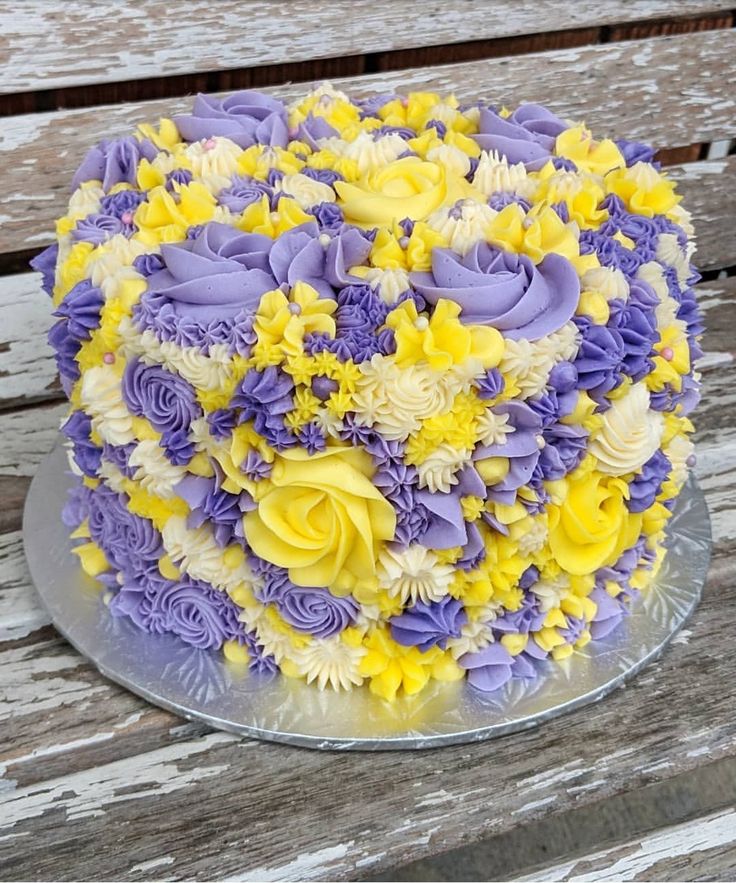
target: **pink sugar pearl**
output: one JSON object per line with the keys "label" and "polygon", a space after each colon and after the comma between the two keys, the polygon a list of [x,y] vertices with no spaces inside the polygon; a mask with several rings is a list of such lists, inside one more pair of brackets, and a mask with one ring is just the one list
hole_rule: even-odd
{"label": "pink sugar pearl", "polygon": [[203,146],[205,150],[213,150],[216,146],[216,142],[213,138],[209,138],[203,142]]}
{"label": "pink sugar pearl", "polygon": [[125,211],[121,216],[121,220],[123,224],[128,225],[132,224],[133,220],[133,213],[130,211]]}
{"label": "pink sugar pearl", "polygon": [[103,362],[109,365],[115,363],[115,355],[111,352],[106,352],[103,356]]}
{"label": "pink sugar pearl", "polygon": [[661,351],[661,357],[667,361],[671,361],[674,357],[674,350],[670,347],[664,347]]}

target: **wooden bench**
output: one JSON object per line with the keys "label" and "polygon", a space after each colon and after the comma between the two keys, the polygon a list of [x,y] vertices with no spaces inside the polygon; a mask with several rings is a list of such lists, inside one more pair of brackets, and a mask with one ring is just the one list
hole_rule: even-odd
{"label": "wooden bench", "polygon": [[[516,862],[492,866],[498,878],[571,879],[732,877],[736,871],[736,824],[732,792],[720,787],[736,767],[736,658],[732,662],[736,613],[736,372],[733,353],[736,322],[736,155],[736,38],[731,2],[502,2],[486,4],[441,0],[415,4],[411,11],[386,0],[329,3],[234,2],[171,4],[166,0],[97,2],[0,1],[0,292],[0,879],[358,879],[473,845],[478,855],[502,854],[504,843],[527,844]],[[254,85],[288,98],[326,74],[351,93],[427,88],[511,104],[534,99],[607,135],[650,140],[679,182],[699,234],[697,262],[706,274],[699,291],[706,318],[703,401],[697,413],[698,473],[712,513],[715,547],[706,593],[697,614],[661,660],[607,700],[528,732],[490,742],[417,753],[322,753],[245,740],[182,721],[106,681],[54,631],[31,589],[21,546],[21,512],[30,478],[55,439],[64,407],[45,333],[50,323],[48,302],[26,261],[52,239],[53,219],[63,212],[71,173],[92,142],[188,106],[191,89],[223,90]],[[593,813],[619,820],[586,844],[582,835],[571,852],[553,842],[562,824],[584,830]],[[453,851],[438,864],[451,875],[461,855]],[[681,813],[673,794],[700,795]],[[422,865],[398,873],[421,880]]]}

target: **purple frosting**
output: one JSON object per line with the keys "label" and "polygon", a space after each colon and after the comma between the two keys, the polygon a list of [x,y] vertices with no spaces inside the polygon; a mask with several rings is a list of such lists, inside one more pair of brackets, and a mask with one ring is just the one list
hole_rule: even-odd
{"label": "purple frosting", "polygon": [[435,248],[432,254],[432,273],[411,273],[411,282],[428,302],[435,304],[441,298],[449,298],[462,306],[462,320],[469,323],[489,325],[502,331],[506,337],[513,339],[525,338],[535,340],[556,331],[573,316],[579,299],[580,287],[578,275],[571,263],[561,255],[549,254],[538,266],[527,256],[505,252],[485,243],[476,243],[464,257],[449,249]]}
{"label": "purple frosting", "polygon": [[132,513],[127,508],[124,495],[116,493],[101,484],[90,497],[89,514],[89,524],[90,536],[103,550],[109,562],[117,568],[130,568],[134,564],[159,558],[163,552],[160,535],[151,522]]}
{"label": "purple frosting", "polygon": [[468,671],[467,679],[471,686],[484,692],[492,692],[505,684],[513,676],[512,667],[514,659],[508,651],[499,643],[493,643],[478,652],[465,654],[459,658],[458,663]]}
{"label": "purple frosting", "polygon": [[73,443],[73,455],[76,463],[84,474],[93,478],[97,476],[101,460],[102,449],[91,441],[91,419],[80,410],[74,410],[61,428],[62,433]]}
{"label": "purple frosting", "polygon": [[91,280],[85,279],[75,285],[59,305],[53,315],[66,320],[66,333],[74,340],[80,343],[90,338],[92,331],[99,327],[100,321],[100,314],[104,301],[104,297],[100,289],[92,285]]}
{"label": "purple frosting", "polygon": [[460,637],[462,626],[467,623],[467,615],[460,601],[448,595],[439,601],[427,603],[419,601],[400,615],[392,617],[390,621],[391,635],[396,642],[405,646],[417,646],[423,653],[435,645],[444,650],[450,637]]}
{"label": "purple frosting", "polygon": [[356,602],[350,597],[336,597],[325,588],[303,588],[291,585],[286,585],[277,602],[282,617],[298,631],[310,634],[317,638],[327,638],[339,633],[355,621],[359,608]]}
{"label": "purple frosting", "polygon": [[133,359],[126,366],[122,381],[122,396],[132,414],[147,418],[156,430],[163,433],[175,433],[179,431],[188,431],[192,420],[201,415],[201,409],[196,401],[193,387],[181,376],[171,373],[161,366],[155,365],[149,366],[138,359]]}
{"label": "purple frosting", "polygon": [[74,176],[71,185],[73,191],[82,183],[89,180],[100,180],[104,190],[108,191],[117,183],[127,183],[133,185],[137,184],[137,171],[139,163],[142,158],[152,161],[156,156],[158,151],[152,143],[146,139],[140,141],[132,136],[112,140],[104,140],[89,150]]}
{"label": "purple frosting", "polygon": [[230,186],[220,191],[217,198],[219,203],[229,209],[232,213],[237,214],[242,213],[247,206],[260,201],[264,195],[268,196],[270,201],[273,195],[273,188],[262,181],[246,176],[236,175],[232,177]]}
{"label": "purple frosting", "polygon": [[624,609],[619,601],[612,597],[603,588],[595,587],[588,597],[597,604],[597,610],[589,627],[592,638],[596,640],[604,637],[612,632],[620,622],[624,614]]}
{"label": "purple frosting", "polygon": [[662,484],[666,479],[672,468],[669,460],[663,451],[659,450],[644,464],[640,473],[634,477],[629,486],[630,498],[628,502],[629,511],[636,513],[643,512],[653,504],[661,489]]}
{"label": "purple frosting", "polygon": [[209,95],[198,94],[194,103],[192,114],[175,116],[174,121],[183,139],[192,142],[216,136],[227,137],[244,149],[256,144],[286,147],[289,139],[286,109],[281,101],[255,91],[244,90],[231,94],[222,100]]}
{"label": "purple frosting", "polygon": [[42,289],[50,296],[52,295],[55,278],[55,271],[58,254],[58,242],[46,248],[29,262],[32,269],[42,274]]}
{"label": "purple frosting", "polygon": [[77,222],[76,226],[71,235],[75,242],[85,241],[97,246],[103,243],[113,236],[126,231],[126,225],[119,219],[111,215],[97,213],[89,215],[85,218]]}
{"label": "purple frosting", "polygon": [[615,142],[623,156],[628,168],[639,162],[651,163],[656,153],[656,149],[643,143],[624,139],[619,139]]}
{"label": "purple frosting", "polygon": [[176,315],[193,318],[206,322],[232,316],[244,308],[255,309],[263,293],[278,287],[269,267],[269,254],[273,244],[272,240],[262,234],[244,233],[225,224],[214,222],[205,225],[199,235],[182,243],[162,245],[161,250],[165,268],[148,278],[148,292],[161,293],[172,305]]}
{"label": "purple frosting", "polygon": [[469,557],[476,555],[484,545],[476,525],[465,522],[462,511],[461,498],[470,495],[486,498],[487,490],[483,481],[474,467],[467,466],[457,474],[458,481],[447,493],[432,492],[427,489],[417,491],[416,497],[429,514],[428,526],[420,539],[421,543],[431,548],[444,549],[462,546]]}
{"label": "purple frosting", "polygon": [[495,151],[507,158],[510,164],[522,162],[531,170],[538,170],[548,161],[554,149],[557,136],[569,126],[545,108],[539,105],[529,103],[520,105],[509,117],[504,118],[490,108],[482,108],[480,112],[479,125],[479,134],[471,136],[483,150]]}
{"label": "purple frosting", "polygon": [[592,397],[598,399],[621,383],[621,367],[625,353],[624,342],[618,330],[604,326],[598,325],[584,317],[575,320],[582,333],[582,342],[574,364],[578,374],[578,387],[590,393]]}
{"label": "purple frosting", "polygon": [[169,629],[187,643],[200,649],[219,648],[230,635],[231,630],[227,629],[222,608],[228,604],[233,605],[224,593],[208,588],[194,581],[186,581],[178,583],[170,583],[157,596],[157,605]]}
{"label": "purple frosting", "polygon": [[[274,366],[269,366],[262,373],[254,369],[249,370],[237,389],[230,402],[230,407],[240,409],[239,422],[253,421],[254,428],[272,444],[283,444],[283,435],[284,431],[283,416],[293,408],[293,396],[294,386],[291,377]],[[292,444],[296,441],[292,436]]]}
{"label": "purple frosting", "polygon": [[206,523],[212,524],[215,539],[220,546],[224,547],[234,540],[243,539],[242,517],[245,512],[253,510],[257,505],[245,490],[238,495],[228,493],[222,489],[216,479],[187,474],[177,485],[176,491],[187,503],[191,510],[186,521],[190,528],[196,528]]}

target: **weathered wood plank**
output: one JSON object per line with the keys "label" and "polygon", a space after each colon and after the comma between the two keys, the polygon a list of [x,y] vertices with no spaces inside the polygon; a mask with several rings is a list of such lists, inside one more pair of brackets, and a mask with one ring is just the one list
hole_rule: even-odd
{"label": "weathered wood plank", "polygon": [[516,37],[542,32],[591,28],[596,35],[601,27],[615,28],[616,39],[624,39],[633,25],[641,29],[635,35],[645,37],[653,22],[674,29],[682,18],[730,11],[730,0],[682,0],[639,0],[633,3],[616,0],[602,6],[590,0],[561,6],[551,0],[522,3],[506,0],[487,6],[437,0],[423,3],[420,13],[407,18],[406,11],[388,0],[361,0],[316,7],[306,0],[284,4],[275,0],[248,3],[247,15],[237,0],[223,0],[215,5],[199,0],[182,5],[173,18],[167,0],[155,0],[146,4],[105,2],[86,4],[80,0],[69,0],[62,9],[42,0],[28,0],[21,8],[10,0],[0,3],[0,44],[4,49],[0,63],[0,93],[4,94],[226,70],[348,56],[379,55],[398,50]]}
{"label": "weathered wood plank", "polygon": [[589,855],[546,867],[540,867],[530,874],[513,878],[517,881],[581,881],[678,880],[730,880],[736,873],[736,810],[731,808],[652,832],[642,837],[613,845]]}
{"label": "weathered wood plank", "polygon": [[[357,95],[394,90],[429,89],[456,93],[460,99],[480,98],[512,106],[521,101],[542,101],[566,117],[586,120],[598,133],[646,140],[664,149],[731,137],[736,134],[736,96],[727,84],[736,82],[736,30],[723,31],[610,44],[529,55],[522,62],[509,58],[384,73],[338,80],[335,84]],[[189,98],[18,116],[6,119],[0,133],[0,153],[13,152],[0,166],[0,253],[14,253],[48,244],[52,237],[52,222],[64,209],[71,175],[89,146],[101,138],[128,133],[142,120],[187,110],[192,105]],[[279,87],[267,90],[286,98],[305,93],[307,85]]]}
{"label": "weathered wood plank", "polygon": [[57,380],[57,372],[51,349],[45,339],[52,322],[50,300],[40,288],[40,275],[31,273],[17,275],[0,277],[0,406],[9,407],[45,399],[60,397],[62,393]]}
{"label": "weathered wood plank", "polygon": [[[353,755],[324,754],[238,740],[222,734],[204,735],[105,681],[46,626],[31,601],[12,625],[16,631],[32,633],[0,645],[0,758],[5,768],[0,795],[0,876],[7,878],[83,878],[104,875],[127,880],[157,877],[268,879],[352,878],[457,846],[686,772],[716,758],[736,755],[736,683],[729,625],[736,613],[736,575],[732,554],[736,539],[736,455],[733,395],[733,342],[727,331],[734,319],[733,279],[704,285],[703,303],[714,332],[706,342],[705,400],[699,412],[699,470],[714,518],[716,553],[706,595],[691,624],[661,660],[604,703],[553,722],[538,730],[489,743],[415,754]],[[52,408],[33,408],[0,417],[0,432],[5,440],[39,431],[49,440],[53,433]],[[0,567],[0,584],[19,585],[25,577],[16,535],[7,538]],[[122,824],[129,833],[130,849],[114,849]],[[335,781],[352,782],[352,789],[335,793]],[[17,849],[32,836],[35,850]],[[29,469],[16,461],[11,468],[25,474]]]}

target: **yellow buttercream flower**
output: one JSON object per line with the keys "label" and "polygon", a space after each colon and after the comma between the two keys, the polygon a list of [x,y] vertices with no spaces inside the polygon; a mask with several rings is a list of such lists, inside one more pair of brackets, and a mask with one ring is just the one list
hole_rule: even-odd
{"label": "yellow buttercream flower", "polygon": [[164,186],[159,186],[150,191],[147,200],[139,205],[134,216],[134,222],[139,228],[136,238],[148,245],[182,241],[186,236],[186,232],[189,226],[206,223],[211,220],[215,212],[216,202],[215,198],[200,182],[194,181],[187,185],[175,185],[176,195],[171,195]]}
{"label": "yellow buttercream flower", "polygon": [[353,183],[336,181],[334,187],[338,195],[338,203],[342,208],[346,221],[362,227],[391,226],[393,222],[408,218],[422,221],[443,204],[456,201],[467,191],[459,181],[448,181],[444,168],[434,163],[425,161],[418,157],[404,157],[368,173]]}
{"label": "yellow buttercream flower", "polygon": [[606,196],[601,177],[581,172],[571,172],[555,169],[553,163],[549,162],[538,172],[539,186],[535,194],[535,202],[546,201],[549,205],[560,203],[566,204],[570,220],[576,222],[581,229],[597,229],[608,216],[607,210],[598,208]]}
{"label": "yellow buttercream flower", "polygon": [[259,145],[253,145],[245,150],[238,158],[238,173],[265,181],[270,170],[274,168],[287,174],[293,174],[299,172],[306,164],[293,153],[278,147]]}
{"label": "yellow buttercream flower", "polygon": [[271,488],[260,500],[257,509],[245,515],[244,524],[246,539],[255,553],[268,561],[288,569],[291,581],[300,586],[327,586],[336,592],[344,593],[375,577],[377,554],[382,544],[393,537],[396,520],[394,509],[370,480],[374,469],[370,457],[359,448],[329,448],[312,456],[302,449],[285,450],[275,457],[270,477]]}
{"label": "yellow buttercream flower", "polygon": [[239,228],[249,232],[262,234],[274,239],[291,229],[314,220],[312,216],[304,212],[298,202],[289,196],[280,198],[276,211],[271,211],[268,197],[264,195],[259,202],[253,203],[247,206],[237,224]]}
{"label": "yellow buttercream flower", "polygon": [[397,364],[403,365],[426,361],[432,369],[441,371],[463,363],[469,358],[478,358],[487,369],[500,363],[503,353],[503,337],[497,330],[486,326],[464,325],[457,319],[462,309],[455,302],[439,298],[431,318],[418,314],[415,303],[411,300],[405,301],[388,315],[386,324],[395,331]]}
{"label": "yellow buttercream flower", "polygon": [[279,289],[268,292],[261,297],[256,313],[254,328],[258,341],[254,348],[254,356],[258,357],[259,347],[273,347],[280,353],[282,359],[298,356],[303,352],[303,339],[306,333],[325,333],[334,338],[336,327],[332,315],[337,307],[336,301],[328,298],[321,298],[315,289],[306,283],[298,282],[292,288],[288,297]]}
{"label": "yellow buttercream flower", "polygon": [[[448,246],[446,238],[423,222],[418,222],[414,225],[411,235],[407,238],[398,223],[394,223],[391,229],[384,227],[377,231],[370,254],[370,265],[383,269],[403,269],[409,271],[428,271],[431,267],[432,248]],[[351,269],[351,274],[365,276],[370,268],[356,267]]]}
{"label": "yellow buttercream flower", "polygon": [[658,171],[650,163],[638,162],[631,167],[618,169],[606,175],[605,184],[608,192],[618,195],[631,212],[649,217],[659,214],[667,214],[680,202],[681,197],[676,195],[674,182]]}
{"label": "yellow buttercream flower", "polygon": [[570,226],[566,225],[549,205],[537,203],[527,214],[520,205],[513,203],[504,208],[489,223],[488,240],[506,250],[526,254],[537,264],[549,253],[555,253],[563,256],[574,262],[580,255],[578,239]]}
{"label": "yellow buttercream flower", "polygon": [[377,628],[362,642],[368,651],[360,661],[359,668],[360,675],[370,678],[369,688],[371,692],[388,701],[393,701],[401,688],[408,695],[416,694],[424,688],[431,678],[442,681],[452,681],[462,679],[464,672],[450,655],[436,646],[423,653],[417,647],[408,647],[400,645],[392,639],[386,628]]}
{"label": "yellow buttercream flower", "polygon": [[682,376],[688,374],[690,370],[690,352],[684,323],[678,321],[660,330],[660,340],[654,344],[654,351],[658,354],[653,358],[654,369],[645,379],[647,387],[652,391],[659,392],[669,383],[678,393],[682,386]]}
{"label": "yellow buttercream flower", "polygon": [[179,132],[173,120],[169,118],[160,118],[158,130],[152,125],[147,123],[139,124],[137,131],[138,137],[148,139],[160,150],[168,150],[172,151],[181,144]]}
{"label": "yellow buttercream flower", "polygon": [[642,519],[640,514],[629,513],[626,503],[629,488],[623,479],[603,474],[591,468],[585,463],[567,477],[567,494],[561,505],[549,507],[549,545],[555,559],[562,568],[575,575],[590,574],[600,567],[615,562],[625,549],[633,545],[640,535]]}
{"label": "yellow buttercream flower", "polygon": [[583,126],[576,126],[562,132],[556,137],[555,154],[572,160],[580,171],[603,175],[614,169],[625,167],[625,160],[619,149],[613,141],[608,138],[598,142],[593,138],[589,130]]}

